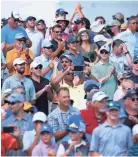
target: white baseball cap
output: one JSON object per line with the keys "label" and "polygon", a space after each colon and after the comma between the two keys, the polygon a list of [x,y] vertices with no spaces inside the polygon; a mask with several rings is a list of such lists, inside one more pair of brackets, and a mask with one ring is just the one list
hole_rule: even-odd
{"label": "white baseball cap", "polygon": [[14,58],[13,65],[14,67],[17,63],[18,65],[21,64],[26,63],[24,59],[20,58],[16,58],[15,60]]}
{"label": "white baseball cap", "polygon": [[11,14],[12,17],[16,19],[19,19],[20,17],[19,13],[15,11],[12,11]]}
{"label": "white baseball cap", "polygon": [[42,49],[44,47],[48,47],[53,46],[53,45],[50,40],[46,39],[44,39],[42,43]]}
{"label": "white baseball cap", "polygon": [[108,97],[104,92],[98,92],[94,94],[92,98],[93,103],[95,101],[100,101],[105,98],[109,98]]}
{"label": "white baseball cap", "polygon": [[100,52],[102,50],[107,50],[105,51],[110,52],[110,48],[109,45],[106,44],[104,45],[100,48]]}
{"label": "white baseball cap", "polygon": [[46,122],[47,120],[47,116],[42,112],[38,112],[34,114],[33,119],[32,121],[35,122],[35,121],[39,121]]}
{"label": "white baseball cap", "polygon": [[138,134],[138,124],[134,125],[134,127],[132,128],[132,132],[134,136],[135,135]]}
{"label": "white baseball cap", "polygon": [[34,60],[30,65],[30,70],[31,68],[35,68],[39,65],[43,65],[38,61]]}

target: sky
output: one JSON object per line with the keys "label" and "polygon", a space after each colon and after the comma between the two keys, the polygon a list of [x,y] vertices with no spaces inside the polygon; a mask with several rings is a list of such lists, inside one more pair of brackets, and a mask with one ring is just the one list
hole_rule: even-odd
{"label": "sky", "polygon": [[[10,17],[12,11],[16,11],[20,13],[21,16],[26,17],[31,16],[29,15],[34,16],[38,19],[43,18],[46,22],[48,26],[52,26],[53,24],[54,19],[55,15],[55,10],[58,8],[63,8],[70,13],[68,17],[70,17],[70,16],[74,9],[77,2],[76,0],[69,1],[57,0],[56,1],[52,0],[47,1],[45,0],[1,0],[1,18],[6,17],[6,18]],[[104,0],[98,1],[90,1],[86,0],[84,1],[79,1],[83,7],[83,12],[88,19],[92,22],[96,16],[104,16],[108,24],[112,19],[112,15],[118,12],[124,13],[125,17],[129,17],[130,15],[134,15],[138,14],[138,1],[102,1]],[[79,17],[77,16],[76,16],[75,19]]]}

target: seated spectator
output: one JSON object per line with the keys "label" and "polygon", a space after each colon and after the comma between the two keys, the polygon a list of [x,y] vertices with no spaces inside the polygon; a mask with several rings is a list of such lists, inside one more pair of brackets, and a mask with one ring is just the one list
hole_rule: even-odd
{"label": "seated spectator", "polygon": [[12,125],[18,127],[19,127],[19,128],[21,132],[21,135],[22,137],[25,132],[26,131],[32,130],[34,127],[32,121],[32,117],[26,113],[24,112],[23,107],[25,99],[24,99],[23,95],[22,95],[19,93],[12,93],[8,98],[8,102],[10,109],[12,113],[12,115],[8,118],[2,122],[2,128],[6,126]]}
{"label": "seated spectator", "polygon": [[[100,53],[101,60],[92,67],[91,72],[92,73],[94,77],[96,77],[99,82],[101,83],[101,87],[100,90],[104,92],[105,92],[105,93],[109,98],[111,101],[113,98],[115,90],[116,92],[117,86],[117,73],[121,72],[120,71],[120,69],[119,65],[114,62],[110,61],[109,58],[110,54],[110,50],[108,45],[104,45],[104,47],[103,45],[99,51]],[[112,87],[112,88],[109,87],[113,86]]]}
{"label": "seated spectator", "polygon": [[16,58],[13,63],[15,70],[16,70],[16,74],[13,75],[6,79],[3,84],[2,89],[2,93],[7,89],[11,89],[21,85],[24,86],[25,92],[25,101],[29,102],[33,104],[35,103],[35,97],[36,99],[35,93],[35,89],[32,81],[28,78],[23,75],[25,71],[25,61],[21,58]]}
{"label": "seated spectator", "polygon": [[133,59],[132,68],[132,72],[130,73],[131,75],[130,79],[135,83],[135,87],[138,88],[138,56],[137,56]]}
{"label": "seated spectator", "polygon": [[42,45],[42,54],[34,59],[36,61],[42,64],[42,69],[43,69],[41,74],[42,76],[43,77],[49,80],[50,80],[51,74],[52,76],[52,72],[53,66],[52,59],[50,59],[51,54],[54,52],[53,49],[53,45],[48,39],[44,39],[46,40],[43,40]]}
{"label": "seated spectator", "polygon": [[121,69],[121,71],[123,71],[129,68],[130,69],[131,69],[132,63],[132,59],[131,55],[130,55],[128,50],[127,47],[122,40],[118,39],[114,41],[113,40],[112,52],[110,56],[110,60],[119,64]]}
{"label": "seated spectator", "polygon": [[129,149],[132,145],[133,144],[132,142],[131,129],[126,126],[118,122],[119,112],[120,108],[120,104],[116,102],[112,101],[111,100],[108,104],[107,110],[106,112],[107,118],[106,122],[94,129],[91,142],[90,151],[91,152],[90,155],[94,156],[101,156],[99,155],[106,156],[122,156],[127,155],[127,153]]}
{"label": "seated spectator", "polygon": [[78,115],[79,113],[79,111],[75,108],[70,106],[70,98],[69,89],[65,87],[63,87],[59,89],[57,93],[58,94],[58,98],[59,104],[55,110],[48,115],[48,123],[53,127],[54,135],[56,139],[56,140],[60,141],[58,140],[64,140],[64,141],[68,140],[68,133],[67,129],[69,118],[70,117],[73,115]]}
{"label": "seated spectator", "polygon": [[19,13],[15,12],[13,12],[12,11],[11,16],[8,20],[8,24],[3,27],[2,30],[1,34],[2,36],[1,42],[5,42],[6,43],[6,47],[4,49],[4,53],[6,57],[6,52],[11,50],[14,49],[14,43],[15,37],[18,33],[22,33],[26,38],[27,39],[26,41],[26,45],[29,49],[32,45],[32,44],[29,38],[28,37],[27,33],[25,32],[24,28],[23,28],[19,26],[18,27],[19,17],[20,17]]}
{"label": "seated spectator", "polygon": [[[105,112],[105,108],[107,104],[107,94],[106,96],[104,92],[98,92],[97,90],[97,92],[92,95],[93,94],[88,95],[87,97],[87,104],[88,108],[84,110],[81,110],[80,113],[82,118],[87,125],[86,126],[86,135],[87,133],[90,141],[91,136],[90,136],[93,132],[93,131],[97,126],[102,124],[105,121],[106,117],[104,113]],[[88,100],[88,99],[90,99],[92,100]]]}
{"label": "seated spectator", "polygon": [[7,52],[6,59],[7,67],[9,71],[10,75],[16,74],[15,73],[15,71],[13,63],[16,58],[20,58],[24,59],[26,64],[25,65],[25,70],[24,74],[25,76],[29,76],[30,74],[30,68],[29,68],[31,63],[33,59],[33,55],[31,50],[27,49],[24,48],[24,44],[26,43],[26,39],[24,35],[21,33],[17,34],[16,34],[14,42],[14,49],[11,50]]}
{"label": "seated spectator", "polygon": [[39,62],[35,60],[31,63],[30,67],[31,71],[31,79],[34,85],[36,93],[36,101],[35,105],[38,110],[39,111],[44,112],[47,116],[48,114],[48,100],[51,101],[52,101],[53,97],[52,88],[51,90],[51,85],[49,84],[49,80],[45,78],[42,78],[41,75],[42,70],[42,66],[41,62]]}
{"label": "seated spectator", "polygon": [[129,89],[124,97],[124,101],[125,111],[128,117],[126,119],[124,123],[124,124],[128,126],[132,129],[132,127],[136,124],[138,124],[138,109],[137,111],[138,103],[138,93],[133,89]]}
{"label": "seated spectator", "polygon": [[52,143],[51,138],[52,140],[53,134],[53,128],[48,124],[43,124],[40,129],[40,140],[39,144],[34,147],[32,152],[32,156],[56,156],[56,153],[58,149],[58,145],[56,143]]}
{"label": "seated spectator", "polygon": [[96,45],[96,44],[93,43],[92,45],[90,42],[89,31],[87,29],[83,28],[82,28],[78,31],[78,35],[77,36],[79,39],[81,47],[80,46],[80,51],[83,55],[85,63],[85,64],[89,64],[87,65],[91,66],[96,63],[97,63],[99,59],[97,55],[98,49]]}
{"label": "seated spectator", "polygon": [[89,152],[89,145],[84,139],[83,141],[83,137],[85,132],[85,125],[82,120],[81,122],[81,117],[77,115],[70,117],[69,122],[69,124],[68,129],[70,138],[69,139],[67,142],[62,142],[59,146],[59,150],[58,148],[57,155],[58,157],[61,156],[88,156]]}
{"label": "seated spectator", "polygon": [[129,149],[128,156],[138,156],[138,124],[136,124],[132,129],[133,136],[133,140],[134,142],[133,146]]}
{"label": "seated spectator", "polygon": [[34,114],[33,117],[32,121],[34,124],[34,129],[30,131],[26,131],[23,137],[23,151],[26,151],[28,156],[31,156],[33,148],[37,145],[40,139],[40,129],[43,124],[46,123],[47,119],[46,115],[42,112],[38,112]]}
{"label": "seated spectator", "polygon": [[26,21],[26,25],[27,29],[26,27],[26,32],[32,42],[32,46],[31,49],[34,57],[36,57],[40,55],[41,48],[42,42],[44,38],[42,33],[35,29],[36,23],[35,24],[36,18],[32,16],[28,16],[30,17],[27,17]]}

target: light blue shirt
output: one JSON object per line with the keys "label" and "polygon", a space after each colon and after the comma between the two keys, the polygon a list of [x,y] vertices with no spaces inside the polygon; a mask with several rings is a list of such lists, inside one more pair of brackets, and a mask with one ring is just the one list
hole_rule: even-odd
{"label": "light blue shirt", "polygon": [[111,126],[106,122],[94,129],[92,136],[91,144],[90,149],[91,153],[92,151],[100,153],[103,156],[127,156],[127,152],[129,149],[133,144],[132,140],[132,136],[130,128],[126,126],[123,124],[119,123],[115,126]]}
{"label": "light blue shirt", "polygon": [[[35,60],[39,62],[42,64],[44,70],[47,66],[48,68],[48,66],[51,62],[53,60],[49,59],[48,59],[42,54],[41,56],[35,57],[34,61]],[[50,80],[51,76],[53,72],[52,70],[48,70],[50,71],[43,76],[43,77],[49,80]]]}
{"label": "light blue shirt", "polygon": [[15,39],[16,34],[20,33],[24,33],[23,34],[27,39],[28,37],[28,36],[25,30],[26,29],[21,28],[23,27],[17,26],[17,28],[15,29],[13,29],[8,26],[8,24],[2,28],[1,33],[1,42],[6,42],[8,44],[13,44]]}
{"label": "light blue shirt", "polygon": [[132,58],[138,54],[138,32],[132,33],[128,28],[126,31],[122,32],[117,35],[116,39],[120,39],[121,40],[127,45],[128,50],[130,53],[132,57]]}

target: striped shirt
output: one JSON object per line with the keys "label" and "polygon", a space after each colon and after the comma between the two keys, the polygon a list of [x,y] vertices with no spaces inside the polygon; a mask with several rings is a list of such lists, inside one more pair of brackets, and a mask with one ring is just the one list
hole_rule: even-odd
{"label": "striped shirt", "polygon": [[24,77],[23,76],[22,80],[19,80],[16,75],[17,74],[13,75],[8,78],[4,81],[2,89],[2,93],[7,89],[12,89],[17,87],[18,86],[22,86],[20,85],[24,86],[25,90],[25,93],[26,101],[35,100],[36,98],[35,94],[35,90],[32,80],[28,78]]}

